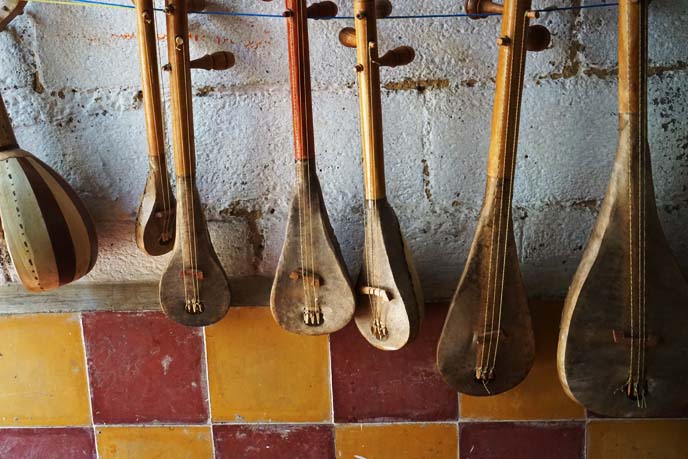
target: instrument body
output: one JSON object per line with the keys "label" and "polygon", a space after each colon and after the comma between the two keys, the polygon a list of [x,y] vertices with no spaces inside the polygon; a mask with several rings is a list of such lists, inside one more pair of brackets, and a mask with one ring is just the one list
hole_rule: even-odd
{"label": "instrument body", "polygon": [[196,186],[190,63],[189,50],[188,15],[186,0],[167,0],[167,11],[168,51],[171,71],[170,84],[174,155],[177,186],[177,213],[176,238],[172,257],[160,281],[160,299],[163,310],[173,320],[188,326],[206,326],[218,321],[227,313],[230,301],[229,284],[225,273],[213,248]]}
{"label": "instrument body", "polygon": [[0,96],[0,215],[6,243],[14,266],[22,283],[27,290],[34,292],[51,290],[76,280],[87,274],[96,263],[98,247],[95,226],[85,206],[67,182],[48,166],[30,153],[19,148],[4,103]]}
{"label": "instrument body", "polygon": [[299,334],[316,335],[333,333],[348,324],[353,316],[355,305],[355,299],[341,251],[329,221],[316,171],[311,94],[310,66],[307,22],[309,15],[317,11],[328,16],[336,16],[336,5],[330,2],[315,3],[307,9],[305,0],[286,0],[288,15],[287,23],[290,61],[290,72],[294,134],[296,181],[287,225],[286,236],[271,293],[271,309],[274,319],[285,329]]}
{"label": "instrument body", "polygon": [[[437,355],[438,367],[445,381],[459,392],[477,396],[494,395],[513,388],[525,378],[533,364],[535,347],[529,308],[520,270],[513,229],[512,214],[512,202],[524,71],[529,32],[536,26],[529,26],[531,0],[506,0],[503,7],[486,1],[490,13],[496,10],[502,13],[501,37],[498,41],[499,49],[496,89],[485,196],[476,231],[464,270],[451,303],[438,346]],[[467,12],[475,14],[486,13],[471,0],[467,2]],[[544,49],[546,45],[539,44],[533,49]],[[549,42],[548,31],[544,38]]]}
{"label": "instrument body", "polygon": [[558,369],[561,382],[569,396],[596,413],[617,417],[653,417],[670,414],[688,405],[688,394],[684,391],[688,380],[688,341],[685,330],[688,320],[688,285],[673,256],[662,231],[656,208],[647,133],[647,1],[621,0],[619,8],[619,140],[611,180],[591,237],[569,290],[562,317],[558,353]]}
{"label": "instrument body", "polygon": [[[403,65],[412,61],[414,57],[413,49],[406,47],[397,48],[379,58],[378,51],[376,19],[378,9],[374,0],[354,0],[354,7],[357,65],[365,195],[365,227],[364,260],[356,289],[358,303],[355,315],[355,320],[359,330],[369,343],[382,350],[395,350],[401,348],[417,336],[424,313],[424,305],[418,277],[394,212],[387,200],[385,188],[383,141],[379,67]],[[354,44],[341,39],[348,35],[345,30],[339,38],[346,47]]]}
{"label": "instrument body", "polygon": [[137,213],[135,234],[137,246],[146,254],[156,256],[166,254],[174,247],[175,227],[175,209],[176,203],[168,177],[164,133],[165,119],[162,106],[158,59],[155,14],[153,0],[135,0],[137,23],[137,30],[142,81],[142,89],[148,144],[149,160],[149,169],[145,186]]}

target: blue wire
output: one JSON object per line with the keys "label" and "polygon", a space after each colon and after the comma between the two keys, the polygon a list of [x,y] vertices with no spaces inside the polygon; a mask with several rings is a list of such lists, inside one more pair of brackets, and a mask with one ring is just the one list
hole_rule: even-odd
{"label": "blue wire", "polygon": [[[417,15],[406,15],[390,16],[380,19],[420,19],[443,18],[480,17],[489,16],[497,16],[501,14],[497,13],[475,14],[459,13],[454,14],[439,14]],[[246,17],[275,18],[285,19],[282,14],[246,13],[222,11],[189,11],[194,14]],[[597,8],[616,7],[620,3],[600,3],[595,4],[576,6],[556,7],[534,10],[539,13],[546,13]],[[118,7],[130,9],[134,9],[136,6],[95,0],[70,0],[76,3],[91,4],[98,5]],[[316,18],[319,20],[331,20],[335,19],[342,20],[353,20],[354,16],[336,16],[332,17]],[[162,9],[156,8],[155,11],[165,11]]]}

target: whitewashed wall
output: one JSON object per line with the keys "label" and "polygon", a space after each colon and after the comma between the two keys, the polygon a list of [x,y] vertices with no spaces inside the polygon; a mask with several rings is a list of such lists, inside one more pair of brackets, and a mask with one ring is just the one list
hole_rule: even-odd
{"label": "whitewashed wall", "polygon": [[[134,19],[132,10],[76,7],[34,3],[0,35],[0,86],[21,145],[51,165],[75,187],[97,219],[101,248],[98,264],[86,280],[99,282],[158,279],[167,258],[146,258],[138,252],[133,239],[133,221],[148,167]],[[384,48],[407,44],[417,48],[418,60],[403,69],[383,69],[383,98],[389,196],[415,257],[428,299],[449,297],[460,275],[482,201],[496,59],[499,18],[476,20],[460,19],[390,20],[380,22],[380,45]],[[545,14],[538,22],[549,26],[554,40],[550,50],[529,55],[524,94],[521,136],[515,195],[515,228],[526,282],[532,295],[563,295],[579,260],[606,187],[616,144],[616,8]],[[219,253],[229,275],[268,274],[277,266],[292,179],[292,146],[285,23],[281,19],[193,16],[193,56],[222,49],[236,53],[237,67],[224,73],[194,72],[195,109],[199,186]],[[311,21],[311,52],[319,171],[330,214],[352,274],[358,271],[362,239],[362,194],[354,52],[338,45],[337,32],[351,21]],[[650,138],[661,218],[670,242],[684,267],[688,269],[688,182],[688,0],[654,0],[651,5]],[[395,14],[463,12],[461,0],[396,1]],[[210,9],[246,12],[282,13],[283,2],[262,3],[256,0],[209,1]],[[5,282],[17,280],[3,251]],[[351,0],[340,0],[341,13],[350,14]],[[539,0],[536,8],[570,3]],[[158,15],[161,33],[165,17]]]}

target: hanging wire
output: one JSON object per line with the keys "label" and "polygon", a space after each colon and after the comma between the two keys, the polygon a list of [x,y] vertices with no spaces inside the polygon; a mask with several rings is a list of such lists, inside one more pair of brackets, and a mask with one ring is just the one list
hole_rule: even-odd
{"label": "hanging wire", "polygon": [[[132,9],[136,8],[132,5],[95,0],[28,0],[29,2],[51,4],[76,6],[93,7]],[[389,20],[412,19],[429,19],[456,18],[494,16],[498,16],[499,13],[476,14],[460,13],[452,14],[393,15],[380,19]],[[189,11],[190,14],[210,15],[244,17],[271,18],[276,18],[285,19],[282,14],[253,13],[241,12],[218,11]],[[600,8],[606,8],[617,7],[619,3],[597,3],[593,4],[576,6],[552,7],[533,10],[535,12],[543,14],[566,11]],[[336,16],[332,17],[316,18],[316,20],[353,20],[354,16]],[[155,11],[164,11],[156,7]]]}

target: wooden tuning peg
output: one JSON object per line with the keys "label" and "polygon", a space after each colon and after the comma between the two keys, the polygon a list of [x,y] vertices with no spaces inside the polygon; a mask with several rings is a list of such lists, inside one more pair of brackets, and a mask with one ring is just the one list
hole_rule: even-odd
{"label": "wooden tuning peg", "polygon": [[376,18],[385,18],[391,15],[393,8],[392,4],[391,4],[390,0],[377,0],[375,3]]}
{"label": "wooden tuning peg", "polygon": [[526,50],[536,52],[544,50],[549,47],[551,40],[551,35],[549,31],[545,26],[539,25],[532,25],[527,29],[526,44]]}
{"label": "wooden tuning peg", "polygon": [[[235,62],[235,57],[231,52],[223,51],[217,51],[219,52],[212,53],[190,61],[190,68],[194,69],[213,70],[225,70],[234,66]],[[164,71],[171,71],[171,64],[166,64],[162,67]]]}
{"label": "wooden tuning peg", "polygon": [[490,14],[503,14],[503,5],[494,2],[490,0],[465,0],[465,9],[466,13],[471,15],[470,19],[479,19],[486,18]]}
{"label": "wooden tuning peg", "polygon": [[338,8],[336,4],[331,1],[323,1],[310,5],[307,9],[307,14],[308,18],[318,19],[323,18],[328,18],[335,17],[338,12]]}
{"label": "wooden tuning peg", "polygon": [[353,48],[357,48],[356,37],[356,33],[355,29],[351,27],[348,27],[341,30],[339,34],[339,40],[342,45],[346,47]]}
{"label": "wooden tuning peg", "polygon": [[391,67],[403,66],[412,62],[415,58],[415,53],[414,49],[408,46],[401,46],[387,52],[375,62],[380,66]]}

